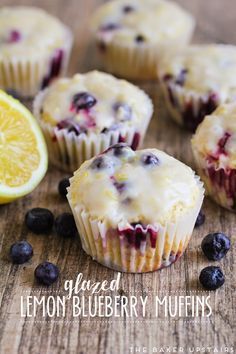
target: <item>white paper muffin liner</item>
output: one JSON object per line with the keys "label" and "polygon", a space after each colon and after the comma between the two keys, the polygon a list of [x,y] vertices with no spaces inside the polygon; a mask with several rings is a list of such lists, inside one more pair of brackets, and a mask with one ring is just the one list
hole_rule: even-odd
{"label": "white paper muffin liner", "polygon": [[[193,207],[189,209],[174,223],[167,222],[165,225],[155,224],[155,226],[149,225],[146,229],[151,229],[158,231],[155,248],[151,248],[150,237],[150,233],[146,231],[146,239],[142,241],[139,248],[137,249],[127,241],[126,237],[122,232],[125,228],[121,222],[116,229],[110,228],[106,220],[102,221],[92,218],[88,211],[84,209],[83,205],[74,206],[71,197],[69,187],[67,197],[74,216],[79,233],[83,249],[89,255],[98,262],[112,269],[123,272],[140,273],[154,271],[170,265],[176,261],[181,256],[185,250],[192,234],[193,229],[203,201],[204,195],[204,187],[196,175],[199,187],[199,197]],[[145,232],[142,225],[136,225],[135,228],[139,227]],[[73,183],[73,176],[70,182]]]}
{"label": "white paper muffin liner", "polygon": [[219,205],[229,210],[236,212],[236,169],[226,170],[222,168],[215,168],[214,165],[210,166],[207,162],[198,152],[193,146],[192,148],[193,152],[197,170],[205,186],[207,194]]}
{"label": "white paper muffin liner", "polygon": [[[16,92],[16,94],[23,98],[32,98],[40,91],[44,78],[49,74],[51,62],[54,54],[54,49],[46,56],[42,56],[40,52],[35,55],[34,58],[25,56],[24,58],[12,57],[0,58],[0,88],[4,90],[11,90]],[[59,76],[64,75],[67,69],[72,46],[73,42],[73,38],[72,34],[69,29],[66,29],[66,34],[64,42],[58,49],[63,49],[63,56]]]}
{"label": "white paper muffin liner", "polygon": [[[197,126],[199,125],[206,115],[211,114],[218,106],[221,103],[219,95],[209,93],[203,94],[198,94],[192,90],[188,90],[181,86],[169,81],[162,78],[160,81],[161,87],[165,100],[167,109],[169,113],[171,118],[178,124],[184,127],[193,132],[194,132]],[[215,104],[209,104],[209,100],[211,96],[215,96]]]}
{"label": "white paper muffin liner", "polygon": [[47,93],[48,89],[45,89],[38,94],[34,100],[33,109],[34,115],[38,121],[44,134],[48,149],[50,163],[56,167],[66,172],[74,172],[85,161],[101,153],[113,145],[120,142],[120,136],[124,142],[131,146],[134,140],[138,138],[138,143],[136,149],[142,145],[153,111],[152,103],[148,96],[147,97],[150,107],[150,113],[145,117],[143,117],[143,126],[138,128],[134,126],[125,126],[117,130],[97,134],[92,132],[88,134],[83,133],[78,136],[73,132],[68,132],[67,129],[60,129],[52,126],[48,123],[43,122],[40,118],[40,111],[44,97]]}
{"label": "white paper muffin liner", "polygon": [[99,34],[95,35],[95,41],[103,64],[106,70],[116,75],[129,79],[138,79],[143,80],[156,79],[158,75],[157,72],[159,58],[160,59],[164,53],[168,52],[168,48],[176,46],[180,47],[187,45],[190,41],[192,37],[195,26],[195,23],[192,19],[192,25],[187,28],[180,41],[178,41],[161,45],[154,45],[146,43],[142,43],[135,45],[130,45],[123,43],[115,43],[111,41],[105,41]]}

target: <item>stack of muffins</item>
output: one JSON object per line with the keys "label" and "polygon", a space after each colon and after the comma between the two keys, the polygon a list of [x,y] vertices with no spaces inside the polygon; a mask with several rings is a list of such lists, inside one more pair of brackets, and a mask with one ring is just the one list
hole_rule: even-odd
{"label": "stack of muffins", "polygon": [[[236,80],[233,74],[236,69],[236,48],[228,45],[189,45],[195,26],[194,18],[174,2],[162,0],[113,0],[99,7],[91,21],[92,33],[106,71],[116,74],[119,79],[107,73],[95,71],[84,74],[76,74],[71,78],[60,78],[66,71],[73,40],[72,32],[58,20],[37,8],[21,7],[1,8],[0,13],[0,34],[1,38],[0,61],[0,87],[23,98],[35,96],[33,110],[46,138],[51,165],[74,174],[71,179],[67,197],[75,218],[84,250],[98,262],[116,270],[128,272],[148,272],[168,266],[177,260],[186,249],[204,198],[204,185],[191,168],[161,151],[154,149],[136,150],[141,146],[153,112],[153,102],[143,90],[123,79],[146,79],[159,81],[170,116],[179,124],[193,132],[198,128],[191,142],[197,169],[207,191],[217,203],[231,210],[236,210],[236,160],[235,156],[236,116]],[[27,20],[19,24],[19,15]]]}

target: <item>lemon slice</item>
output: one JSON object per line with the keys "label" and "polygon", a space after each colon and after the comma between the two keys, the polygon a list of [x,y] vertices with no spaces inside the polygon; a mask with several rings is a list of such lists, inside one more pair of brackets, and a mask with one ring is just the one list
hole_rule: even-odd
{"label": "lemon slice", "polygon": [[4,92],[0,90],[0,204],[6,203],[28,194],[37,186],[44,176],[46,172],[48,164],[47,150],[43,135],[36,121],[28,109],[27,109],[17,100],[8,95]]}

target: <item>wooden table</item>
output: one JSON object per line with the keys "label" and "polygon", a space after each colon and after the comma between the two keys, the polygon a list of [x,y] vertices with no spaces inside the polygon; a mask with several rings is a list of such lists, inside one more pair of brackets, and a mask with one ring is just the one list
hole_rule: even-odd
{"label": "wooden table", "polygon": [[[174,320],[162,317],[150,322],[152,311],[151,305],[147,310],[148,314],[147,318],[117,320],[91,319],[73,321],[71,313],[67,312],[65,321],[52,321],[48,318],[41,322],[41,317],[37,315],[35,320],[20,318],[20,294],[56,294],[57,290],[62,291],[65,279],[75,279],[77,273],[82,272],[85,279],[100,281],[104,279],[112,280],[117,273],[92,261],[81,249],[80,243],[76,240],[65,240],[53,234],[49,236],[31,234],[24,225],[24,215],[28,209],[39,206],[51,209],[56,215],[69,209],[67,203],[62,201],[57,192],[58,181],[65,175],[51,168],[45,179],[32,194],[9,205],[0,207],[1,262],[0,293],[1,308],[0,313],[0,352],[4,354],[24,353],[55,353],[106,354],[131,353],[130,346],[147,347],[146,353],[152,353],[154,347],[161,348],[167,346],[184,347],[184,353],[188,353],[187,348],[200,346],[233,347],[235,336],[233,330],[235,323],[235,284],[236,276],[235,261],[236,253],[234,243],[227,256],[220,264],[226,276],[226,283],[219,291],[210,294],[213,307],[213,316],[207,321],[196,318],[192,321],[185,319]],[[169,268],[157,272],[140,275],[122,274],[121,287],[125,294],[190,295],[202,290],[197,280],[202,268],[210,264],[202,254],[200,247],[203,236],[212,231],[222,231],[230,235],[233,243],[235,239],[235,215],[222,209],[206,198],[204,205],[206,216],[205,225],[195,231],[188,248],[182,259]],[[70,74],[79,71],[84,72],[98,67],[97,59],[89,43],[89,35],[86,23],[91,13],[102,0],[18,0],[17,4],[23,4],[40,6],[60,18],[72,28],[75,34],[75,45],[70,67]],[[195,15],[198,21],[195,42],[213,42],[236,43],[235,23],[236,19],[236,0],[178,0]],[[152,98],[155,104],[155,113],[145,141],[145,147],[158,147],[173,155],[193,167],[192,155],[190,148],[190,134],[183,131],[166,116],[156,82],[138,83]],[[48,260],[57,264],[61,271],[60,281],[49,290],[34,284],[33,270],[43,260]],[[22,266],[12,265],[8,258],[9,246],[19,239],[27,239],[34,247],[34,257],[29,263]],[[1,5],[17,3],[14,0],[0,1]]]}

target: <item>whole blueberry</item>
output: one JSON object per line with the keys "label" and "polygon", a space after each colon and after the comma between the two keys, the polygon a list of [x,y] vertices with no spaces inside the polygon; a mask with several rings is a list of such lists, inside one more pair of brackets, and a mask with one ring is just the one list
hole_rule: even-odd
{"label": "whole blueberry", "polygon": [[119,120],[122,122],[130,120],[132,116],[132,109],[128,104],[121,102],[117,102],[113,105],[113,109],[116,114],[117,115]]}
{"label": "whole blueberry", "polygon": [[103,24],[100,28],[100,31],[107,32],[113,31],[118,29],[120,28],[120,24],[116,23],[114,23],[110,22],[110,23]]}
{"label": "whole blueberry", "polygon": [[10,247],[10,256],[13,262],[14,263],[18,264],[22,264],[26,262],[33,257],[33,249],[31,245],[26,241],[20,241],[15,243]]}
{"label": "whole blueberry", "polygon": [[138,43],[142,43],[145,42],[145,37],[142,35],[140,34],[135,37],[135,41]]}
{"label": "whole blueberry", "polygon": [[200,211],[196,220],[195,224],[195,228],[196,228],[204,224],[205,220],[205,214],[201,211]]}
{"label": "whole blueberry", "polygon": [[125,5],[123,8],[123,12],[126,14],[133,12],[135,10],[133,6],[131,5]]}
{"label": "whole blueberry", "polygon": [[65,178],[61,180],[58,185],[58,191],[60,195],[64,198],[66,198],[67,193],[67,189],[70,185],[70,183],[69,178]]}
{"label": "whole blueberry", "polygon": [[45,208],[33,208],[27,212],[25,218],[25,222],[27,226],[30,230],[36,234],[46,233],[50,232],[53,226],[54,220],[54,216],[51,211]]}
{"label": "whole blueberry", "polygon": [[97,102],[96,98],[87,92],[80,92],[82,93],[75,94],[73,97],[72,101],[72,105],[75,109],[77,112],[82,109],[88,109],[94,106]]}
{"label": "whole blueberry", "polygon": [[49,286],[57,280],[59,275],[59,270],[57,266],[52,263],[45,261],[37,266],[34,272],[35,277],[38,282],[38,283]]}
{"label": "whole blueberry", "polygon": [[208,290],[215,290],[223,285],[225,281],[225,278],[223,273],[220,267],[212,266],[208,266],[201,271],[199,278],[199,280],[203,287]]}
{"label": "whole blueberry", "polygon": [[117,144],[116,144],[112,146],[107,150],[112,151],[113,151],[114,156],[118,157],[124,155],[125,151],[126,151],[125,149],[129,148],[127,144],[125,143],[119,143]]}
{"label": "whole blueberry", "polygon": [[97,171],[104,169],[110,168],[114,166],[114,162],[109,158],[103,156],[99,156],[94,159],[93,160],[90,166],[91,169],[94,170],[99,170]]}
{"label": "whole blueberry", "polygon": [[186,78],[188,71],[187,69],[182,69],[176,79],[175,83],[180,86],[183,86],[185,84]]}
{"label": "whole blueberry", "polygon": [[159,165],[160,163],[160,162],[157,156],[151,153],[150,153],[143,155],[141,158],[142,163],[147,166],[152,166]]}
{"label": "whole blueberry", "polygon": [[221,233],[211,233],[204,237],[204,238],[201,245],[203,252],[208,259],[211,260],[218,261],[222,259],[226,254],[230,248],[231,242],[230,244],[230,240],[225,234]]}
{"label": "whole blueberry", "polygon": [[77,228],[75,223],[73,215],[70,213],[64,213],[60,215],[55,219],[55,229],[58,235],[63,237],[68,238],[76,236],[77,232]]}

